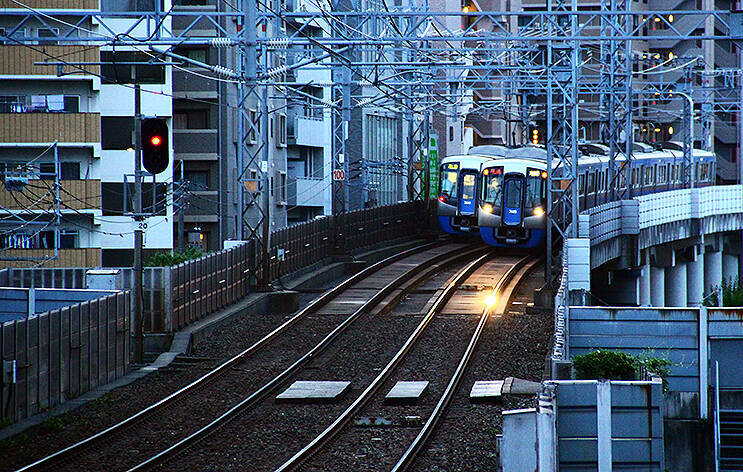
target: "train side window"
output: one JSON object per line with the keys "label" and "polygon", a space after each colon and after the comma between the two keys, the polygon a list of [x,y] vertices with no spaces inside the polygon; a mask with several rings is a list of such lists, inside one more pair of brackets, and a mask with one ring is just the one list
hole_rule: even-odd
{"label": "train side window", "polygon": [[595,188],[595,186],[596,174],[593,172],[589,174],[588,186],[587,190],[589,194],[594,192]]}
{"label": "train side window", "polygon": [[580,174],[579,177],[579,194],[584,194],[585,184],[585,176],[584,174]]}
{"label": "train side window", "polygon": [[670,163],[666,165],[666,177],[669,182],[672,183],[671,172],[671,165]]}
{"label": "train side window", "polygon": [[676,181],[679,182],[683,179],[682,178],[680,170],[680,164],[676,164],[675,166],[676,170]]}

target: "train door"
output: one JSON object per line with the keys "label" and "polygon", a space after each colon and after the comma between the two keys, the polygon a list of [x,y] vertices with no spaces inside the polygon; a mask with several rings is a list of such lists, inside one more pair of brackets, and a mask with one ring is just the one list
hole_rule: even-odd
{"label": "train door", "polygon": [[504,206],[503,219],[504,224],[508,226],[516,226],[521,224],[522,220],[522,211],[525,181],[523,175],[517,174],[513,175],[506,175],[504,185],[504,198],[503,202]]}
{"label": "train door", "polygon": [[463,169],[459,176],[461,184],[459,189],[458,204],[459,214],[463,216],[471,216],[475,215],[477,198],[477,182],[479,171],[468,169]]}

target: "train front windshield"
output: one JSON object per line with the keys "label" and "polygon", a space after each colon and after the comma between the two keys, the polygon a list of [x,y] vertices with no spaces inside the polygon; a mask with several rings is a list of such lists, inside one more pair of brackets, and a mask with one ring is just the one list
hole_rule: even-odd
{"label": "train front windshield", "polygon": [[506,193],[506,208],[519,208],[519,210],[521,206],[522,190],[522,181],[520,180],[512,179],[507,186]]}
{"label": "train front windshield", "polygon": [[476,197],[476,174],[472,173],[468,173],[463,176],[462,195],[462,199],[467,200],[474,200]]}
{"label": "train front windshield", "polygon": [[527,174],[527,182],[524,208],[525,207],[528,216],[529,212],[535,213],[539,213],[543,211],[546,204],[547,188],[546,172],[538,169],[528,169]]}
{"label": "train front windshield", "polygon": [[483,173],[482,198],[483,202],[492,206],[491,211],[495,214],[500,214],[500,209],[502,205],[502,199],[503,175],[503,171],[501,167],[486,169]]}
{"label": "train front windshield", "polygon": [[440,195],[448,200],[453,200],[457,198],[457,185],[459,166],[457,163],[450,163],[443,166],[442,165],[440,183],[441,181]]}

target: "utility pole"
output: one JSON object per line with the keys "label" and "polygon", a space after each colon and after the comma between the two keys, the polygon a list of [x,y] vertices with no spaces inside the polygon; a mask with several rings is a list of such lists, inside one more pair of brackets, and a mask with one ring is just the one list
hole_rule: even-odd
{"label": "utility pole", "polygon": [[178,219],[178,227],[179,239],[178,248],[180,252],[183,252],[185,247],[184,241],[185,233],[185,226],[184,219],[185,207],[184,200],[182,197],[184,190],[184,162],[185,161],[181,160],[180,171],[180,180],[179,185],[180,189],[179,193],[179,197],[178,207],[179,205],[178,212],[179,210]]}
{"label": "utility pole", "polygon": [[134,238],[134,265],[133,269],[134,275],[133,285],[134,291],[134,313],[135,335],[134,363],[139,364],[143,362],[143,271],[142,251],[143,247],[142,202],[142,178],[141,161],[142,153],[141,130],[141,105],[140,88],[136,76],[136,68],[134,68],[135,118],[135,182],[134,219],[135,223]]}

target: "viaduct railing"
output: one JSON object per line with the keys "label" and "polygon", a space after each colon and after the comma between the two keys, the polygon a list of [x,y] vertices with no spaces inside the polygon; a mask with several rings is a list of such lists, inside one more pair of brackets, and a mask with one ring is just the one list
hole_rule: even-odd
{"label": "viaduct railing", "polygon": [[567,239],[563,253],[563,269],[559,288],[555,301],[556,330],[552,358],[552,374],[556,375],[560,365],[569,361],[568,354],[570,323],[569,317],[570,293],[581,289],[590,290],[590,271],[627,253],[681,239],[727,231],[740,230],[743,226],[743,185],[730,185],[678,190],[643,196],[628,200],[607,203],[585,211],[579,218],[579,238]]}

